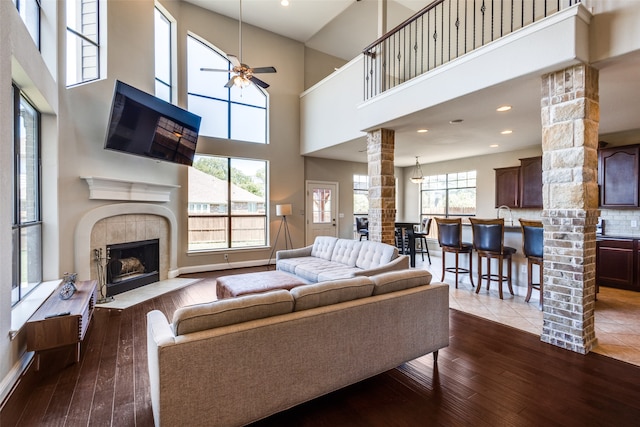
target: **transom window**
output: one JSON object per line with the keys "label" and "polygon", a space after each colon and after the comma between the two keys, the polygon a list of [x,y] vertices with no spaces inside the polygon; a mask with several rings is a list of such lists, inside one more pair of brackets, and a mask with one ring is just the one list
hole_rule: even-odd
{"label": "transom window", "polygon": [[11,300],[13,305],[22,299],[42,281],[42,228],[40,202],[41,198],[40,173],[40,114],[21,92],[18,87],[13,86],[13,92],[14,136],[13,196],[12,246],[13,250],[12,261],[12,285]]}
{"label": "transom window", "polygon": [[428,176],[424,177],[421,187],[421,216],[471,216],[476,214],[476,171],[470,171]]}
{"label": "transom window", "polygon": [[[225,55],[201,40],[191,35],[187,39],[188,86],[188,110],[202,117],[199,135],[257,143],[267,143],[267,119],[267,93],[253,83],[244,89],[233,86],[229,89],[225,86],[232,76],[230,71],[232,66]],[[229,71],[201,71],[201,68],[210,68]]]}
{"label": "transom window", "polygon": [[172,71],[173,65],[175,61],[174,58],[173,41],[174,21],[166,11],[162,10],[156,5],[154,11],[155,33],[155,95],[159,98],[171,103],[173,100],[173,81],[174,77]]}
{"label": "transom window", "polygon": [[67,50],[66,54],[67,80],[66,84],[69,86],[98,79],[100,68],[99,11],[99,0],[70,0],[65,2],[66,8],[67,30]]}
{"label": "transom window", "polygon": [[267,184],[266,180],[267,162],[263,160],[256,160],[196,155],[193,164],[189,169],[188,233],[189,237],[189,251],[201,251],[221,249],[266,246],[267,233],[266,196]]}

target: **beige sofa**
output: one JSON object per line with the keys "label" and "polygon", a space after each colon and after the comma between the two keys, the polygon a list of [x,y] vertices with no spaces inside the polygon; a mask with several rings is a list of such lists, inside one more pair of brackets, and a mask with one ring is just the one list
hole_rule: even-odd
{"label": "beige sofa", "polygon": [[369,277],[360,277],[300,286],[289,291],[279,290],[184,307],[176,311],[171,324],[160,310],[151,311],[147,316],[149,378],[154,419],[157,426],[233,426],[244,425],[393,368],[405,362],[426,354],[447,346],[449,342],[448,285],[441,283],[429,284],[432,275],[422,270],[402,270]]}
{"label": "beige sofa", "polygon": [[380,242],[351,240],[327,236],[317,236],[313,244],[303,248],[288,250],[281,250],[276,253],[276,269],[295,275],[311,283],[361,276],[370,276],[384,272],[405,269],[409,268],[409,257],[405,255],[400,255],[397,247]]}

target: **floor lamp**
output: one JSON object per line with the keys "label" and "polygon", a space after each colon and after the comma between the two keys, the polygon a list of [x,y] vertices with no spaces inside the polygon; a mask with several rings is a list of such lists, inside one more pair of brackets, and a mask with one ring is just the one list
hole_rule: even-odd
{"label": "floor lamp", "polygon": [[293,246],[290,232],[288,226],[287,220],[287,216],[292,214],[292,204],[277,204],[276,207],[276,215],[282,217],[278,232],[277,233],[273,248],[271,253],[269,259],[267,266],[269,266],[274,253],[276,249],[280,234],[284,228],[285,249],[293,249]]}

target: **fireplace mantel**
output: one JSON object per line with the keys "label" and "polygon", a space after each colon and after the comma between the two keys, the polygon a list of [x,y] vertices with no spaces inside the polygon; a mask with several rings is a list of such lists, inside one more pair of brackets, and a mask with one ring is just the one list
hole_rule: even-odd
{"label": "fireplace mantel", "polygon": [[123,200],[153,202],[166,202],[170,201],[170,191],[176,188],[180,188],[179,185],[160,184],[144,182],[101,177],[85,176],[79,177],[85,180],[89,187],[89,198],[101,200]]}

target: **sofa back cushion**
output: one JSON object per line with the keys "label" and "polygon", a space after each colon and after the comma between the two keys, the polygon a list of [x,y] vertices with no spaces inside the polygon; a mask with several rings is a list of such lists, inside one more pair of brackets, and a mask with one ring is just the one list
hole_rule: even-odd
{"label": "sofa back cushion", "polygon": [[334,247],[330,261],[337,262],[345,265],[351,267],[355,267],[358,256],[361,246],[361,242],[357,240],[342,239],[338,239]]}
{"label": "sofa back cushion", "polygon": [[432,277],[431,273],[425,270],[415,269],[407,269],[383,273],[370,277],[374,284],[373,295],[378,295],[424,285],[430,284]]}
{"label": "sofa back cushion", "polygon": [[374,283],[367,277],[357,277],[355,278],[345,279],[325,282],[321,282],[314,284],[297,287],[290,291],[295,301],[294,311],[299,311],[324,306],[371,296],[373,291]]}
{"label": "sofa back cushion", "polygon": [[294,299],[287,290],[277,290],[271,292],[249,295],[183,307],[175,311],[173,318],[173,328],[176,336],[258,319],[293,312]]}
{"label": "sofa back cushion", "polygon": [[378,267],[387,263],[398,257],[398,248],[381,242],[365,241],[361,241],[361,246],[356,263],[356,267],[364,269],[368,269]]}
{"label": "sofa back cushion", "polygon": [[331,260],[332,253],[338,238],[330,236],[317,236],[312,247],[311,256],[317,257],[328,261]]}

